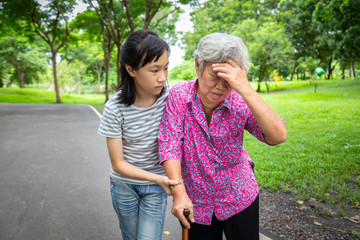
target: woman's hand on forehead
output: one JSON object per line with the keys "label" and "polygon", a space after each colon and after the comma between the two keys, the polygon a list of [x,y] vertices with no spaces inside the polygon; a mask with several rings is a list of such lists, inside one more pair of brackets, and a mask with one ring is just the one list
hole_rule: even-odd
{"label": "woman's hand on forehead", "polygon": [[231,59],[228,59],[224,61],[226,62],[220,63],[216,63],[212,64],[213,72],[217,72],[218,76],[222,78],[226,81],[227,81],[231,88],[232,88],[240,94],[252,90],[249,88],[252,88],[247,78],[246,74],[246,70],[244,67],[240,67],[235,61]]}

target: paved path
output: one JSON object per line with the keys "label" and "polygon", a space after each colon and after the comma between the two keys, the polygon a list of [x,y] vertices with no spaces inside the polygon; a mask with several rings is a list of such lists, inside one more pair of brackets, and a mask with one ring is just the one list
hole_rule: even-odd
{"label": "paved path", "polygon": [[[109,190],[108,173],[110,167],[104,138],[96,133],[99,122],[99,117],[91,107],[84,105],[43,105],[21,104],[0,104],[0,234],[0,240],[36,240],[41,239],[48,240],[110,240],[121,239],[116,217],[111,205]],[[181,239],[181,233],[178,221],[170,214],[171,198],[169,198],[166,223],[164,229],[171,235],[163,235],[163,240],[176,240]],[[262,240],[269,239],[261,235]]]}

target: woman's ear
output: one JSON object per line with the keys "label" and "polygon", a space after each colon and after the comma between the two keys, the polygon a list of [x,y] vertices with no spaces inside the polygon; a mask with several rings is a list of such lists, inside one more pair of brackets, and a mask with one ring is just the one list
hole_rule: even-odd
{"label": "woman's ear", "polygon": [[195,69],[198,76],[200,76],[200,67],[197,59],[195,59]]}
{"label": "woman's ear", "polygon": [[125,68],[129,74],[130,76],[134,78],[135,76],[135,71],[130,65],[126,64],[125,63]]}

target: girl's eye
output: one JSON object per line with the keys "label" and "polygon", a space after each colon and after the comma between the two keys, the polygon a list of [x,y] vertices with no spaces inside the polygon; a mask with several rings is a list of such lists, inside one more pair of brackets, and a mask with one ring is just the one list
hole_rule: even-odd
{"label": "girl's eye", "polygon": [[159,71],[157,70],[151,70],[152,73],[157,73]]}

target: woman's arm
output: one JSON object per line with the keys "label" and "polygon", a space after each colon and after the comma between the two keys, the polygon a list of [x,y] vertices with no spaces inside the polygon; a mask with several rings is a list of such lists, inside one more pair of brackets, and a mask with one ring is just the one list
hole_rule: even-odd
{"label": "woman's arm", "polygon": [[137,167],[125,161],[123,157],[123,145],[122,138],[112,138],[106,137],[107,142],[108,150],[113,170],[121,175],[135,179],[150,181],[155,183],[161,186],[165,190],[168,195],[171,195],[171,192],[169,188],[170,185],[178,184],[178,181],[170,180],[168,177],[148,172]]}
{"label": "woman's arm", "polygon": [[232,88],[242,96],[252,113],[259,127],[262,132],[267,143],[272,144],[279,144],[283,142],[287,139],[287,133],[286,128],[283,122],[276,112],[266,103],[252,87],[249,82],[247,78],[245,69],[238,66],[236,62],[228,58],[225,63],[213,64],[213,70],[218,73],[220,77],[227,81],[231,88]]}
{"label": "woman's arm", "polygon": [[[171,209],[172,214],[178,218],[186,228],[190,228],[190,225],[183,214],[183,209],[189,209],[190,213],[189,218],[191,222],[194,222],[194,218],[193,205],[191,201],[186,192],[184,184],[178,184],[172,188],[173,202],[172,211]],[[181,161],[174,159],[163,161],[163,165],[165,169],[166,173],[168,177],[177,181],[178,182],[183,182],[181,175]]]}

